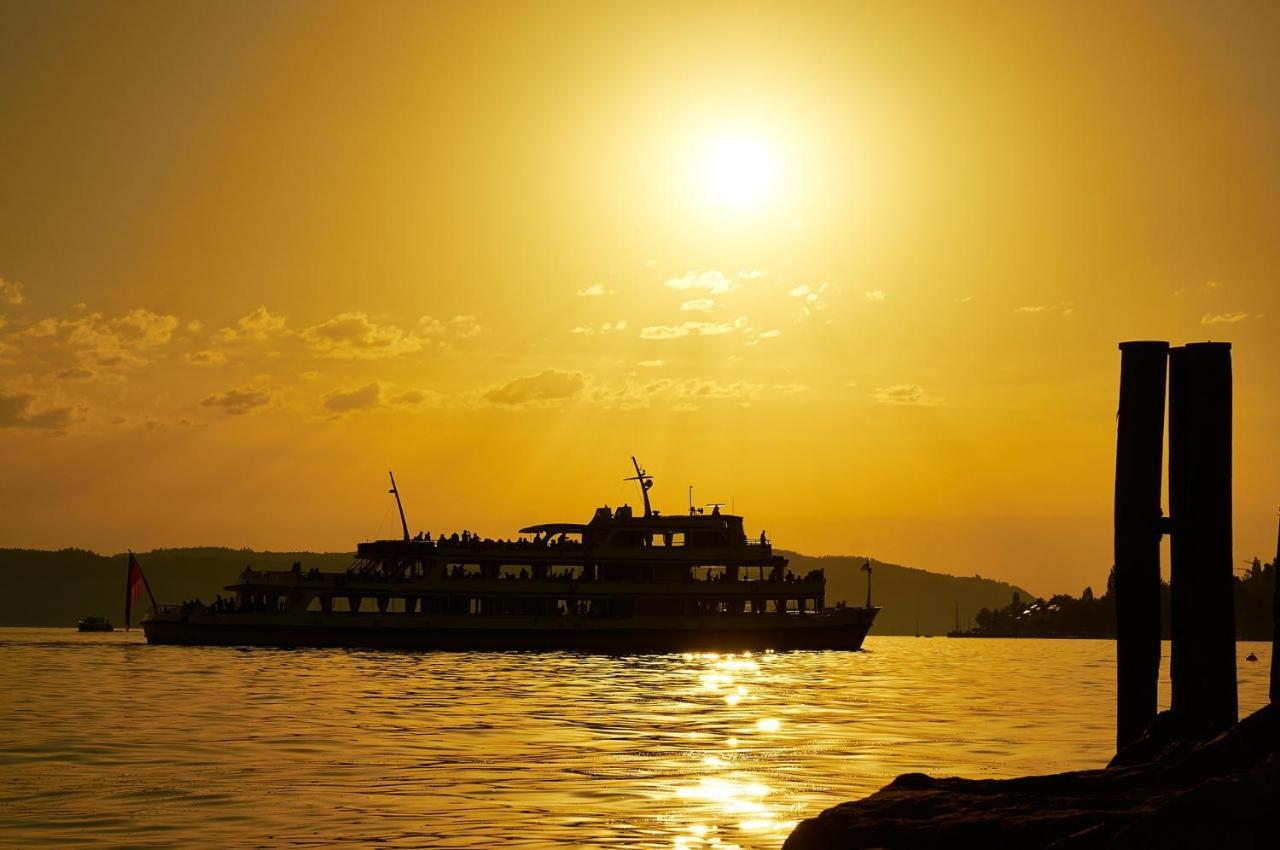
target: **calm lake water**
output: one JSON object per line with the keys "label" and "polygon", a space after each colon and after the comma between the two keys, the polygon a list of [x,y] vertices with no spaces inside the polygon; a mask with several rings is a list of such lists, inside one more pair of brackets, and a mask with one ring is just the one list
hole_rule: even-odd
{"label": "calm lake water", "polygon": [[[70,630],[0,629],[0,847],[478,847],[777,848],[796,821],[837,802],[868,794],[904,771],[996,777],[1102,766],[1112,753],[1114,670],[1111,642],[870,637],[864,652],[598,657],[558,654],[437,653],[148,647],[139,632],[84,636]],[[1269,644],[1239,644],[1242,713],[1266,701]]]}

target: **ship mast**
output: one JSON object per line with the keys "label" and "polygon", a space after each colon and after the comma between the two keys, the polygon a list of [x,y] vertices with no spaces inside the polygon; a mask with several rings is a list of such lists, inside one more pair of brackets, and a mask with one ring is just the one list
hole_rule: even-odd
{"label": "ship mast", "polygon": [[410,541],[410,535],[404,513],[402,504],[393,473],[389,470],[391,485],[389,493],[395,496],[395,498],[402,526],[403,536],[404,541]]}
{"label": "ship mast", "polygon": [[639,465],[635,457],[632,455],[631,460],[636,471],[636,475],[623,480],[634,480],[638,481],[642,491],[643,504],[644,508],[644,516],[647,518],[652,516],[651,506],[648,494],[649,489],[653,486],[653,481],[652,476],[648,475]]}

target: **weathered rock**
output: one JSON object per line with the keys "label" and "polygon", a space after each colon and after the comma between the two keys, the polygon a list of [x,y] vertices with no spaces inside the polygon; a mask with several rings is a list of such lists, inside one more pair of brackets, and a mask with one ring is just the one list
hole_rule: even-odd
{"label": "weathered rock", "polygon": [[1187,748],[1167,747],[1158,759],[1143,764],[1007,780],[936,779],[920,774],[906,774],[864,800],[841,804],[799,824],[785,844],[785,850],[877,848],[1057,848],[1061,850],[1156,847],[1280,847],[1280,706],[1270,705],[1209,742]]}

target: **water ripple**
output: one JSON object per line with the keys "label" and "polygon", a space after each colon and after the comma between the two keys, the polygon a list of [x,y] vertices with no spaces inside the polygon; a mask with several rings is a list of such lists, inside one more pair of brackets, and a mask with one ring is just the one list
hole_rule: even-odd
{"label": "water ripple", "polygon": [[[836,802],[870,793],[898,774],[911,771],[997,777],[1099,766],[1112,754],[1114,665],[1110,642],[869,638],[868,651],[612,657],[559,653],[432,653],[148,647],[138,632],[88,635],[62,630],[0,629],[0,844],[25,847],[152,848],[183,845],[279,848],[346,847],[454,847],[777,848],[796,821]],[[1264,661],[1240,666],[1242,712],[1265,702],[1269,646],[1240,644],[1240,656],[1255,651]]]}

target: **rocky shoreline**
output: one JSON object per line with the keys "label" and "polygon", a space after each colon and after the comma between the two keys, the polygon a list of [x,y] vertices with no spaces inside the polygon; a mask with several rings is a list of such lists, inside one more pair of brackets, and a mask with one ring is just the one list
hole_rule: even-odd
{"label": "rocky shoreline", "polygon": [[1189,745],[1142,739],[1105,769],[1003,780],[975,780],[907,774],[863,800],[840,804],[800,823],[784,844],[784,850],[965,847],[1090,849],[1095,848],[1196,847],[1280,847],[1280,705],[1270,704],[1207,743]]}

